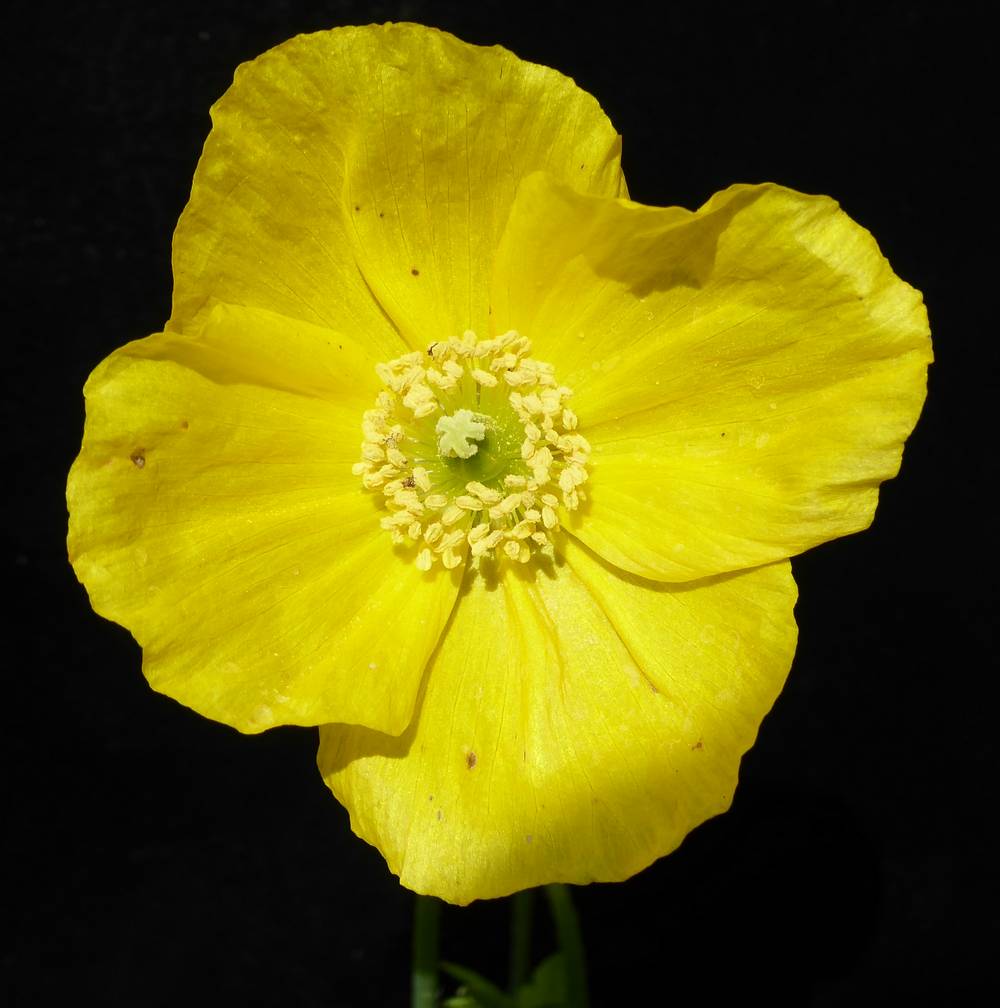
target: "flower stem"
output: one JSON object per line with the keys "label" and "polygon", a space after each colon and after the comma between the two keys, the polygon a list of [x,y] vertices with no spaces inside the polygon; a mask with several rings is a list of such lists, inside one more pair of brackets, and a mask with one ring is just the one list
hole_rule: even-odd
{"label": "flower stem", "polygon": [[411,1008],[435,1008],[437,1003],[438,985],[439,933],[441,910],[441,902],[433,897],[416,895],[414,907],[411,986]]}
{"label": "flower stem", "polygon": [[587,1008],[589,1000],[587,991],[585,955],[579,922],[568,887],[562,884],[550,884],[545,887],[545,892],[554,921],[559,944],[566,970],[567,994],[567,1004],[577,1008]]}
{"label": "flower stem", "polygon": [[509,992],[513,995],[527,978],[530,966],[532,920],[533,916],[534,890],[524,890],[512,896],[511,911],[509,978]]}

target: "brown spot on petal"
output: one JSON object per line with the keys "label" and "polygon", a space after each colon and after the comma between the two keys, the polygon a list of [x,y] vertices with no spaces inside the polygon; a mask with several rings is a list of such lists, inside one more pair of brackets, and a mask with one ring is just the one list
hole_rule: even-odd
{"label": "brown spot on petal", "polygon": [[700,738],[695,744],[691,746],[691,751],[700,750],[703,748],[703,743]]}
{"label": "brown spot on petal", "polygon": [[419,276],[420,272],[419,269],[415,268],[411,268],[410,272],[414,277]]}
{"label": "brown spot on petal", "polygon": [[132,463],[137,469],[141,469],[145,466],[146,462],[145,454],[143,449],[137,449],[129,456]]}
{"label": "brown spot on petal", "polygon": [[477,758],[476,753],[470,750],[466,755],[466,765],[469,770],[473,769],[477,763]]}

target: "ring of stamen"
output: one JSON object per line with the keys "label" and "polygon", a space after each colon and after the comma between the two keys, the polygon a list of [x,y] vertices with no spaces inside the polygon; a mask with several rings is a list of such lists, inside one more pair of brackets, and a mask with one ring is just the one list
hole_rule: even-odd
{"label": "ring of stamen", "polygon": [[380,523],[398,545],[412,547],[417,568],[428,571],[438,562],[447,570],[458,566],[467,555],[526,563],[536,554],[550,555],[561,508],[572,511],[584,500],[590,445],[577,431],[577,417],[567,404],[573,391],[557,383],[551,365],[530,358],[530,342],[513,330],[493,339],[479,341],[471,330],[459,338],[432,343],[426,353],[411,352],[375,368],[383,384],[374,408],[363,414],[361,458],[352,468],[366,490],[380,494],[386,512]]}

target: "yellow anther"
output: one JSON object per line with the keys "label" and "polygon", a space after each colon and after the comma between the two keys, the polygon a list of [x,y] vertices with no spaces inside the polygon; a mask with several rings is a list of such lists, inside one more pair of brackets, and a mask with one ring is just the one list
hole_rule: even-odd
{"label": "yellow anther", "polygon": [[470,481],[465,488],[469,494],[474,495],[486,504],[493,504],[497,503],[502,499],[502,495],[497,491],[477,481]]}
{"label": "yellow anther", "polygon": [[437,404],[433,401],[429,401],[418,404],[413,410],[415,418],[421,419],[434,413],[437,409]]}
{"label": "yellow anther", "polygon": [[507,352],[494,358],[490,365],[490,370],[496,372],[512,369],[516,367],[518,363],[518,358],[516,354]]}
{"label": "yellow anther", "polygon": [[522,408],[530,415],[544,412],[541,400],[537,394],[531,393],[522,397]]}
{"label": "yellow anther", "polygon": [[465,511],[461,507],[456,504],[450,504],[445,509],[441,517],[441,523],[446,527],[454,524],[463,518]]}
{"label": "yellow anther", "polygon": [[456,383],[456,379],[440,372],[434,369],[428,369],[426,376],[428,382],[440,389],[446,389],[453,388]]}
{"label": "yellow anther", "polygon": [[492,548],[486,539],[481,539],[474,542],[470,542],[470,552],[473,558],[477,558],[483,556],[492,550]]}
{"label": "yellow anther", "polygon": [[491,518],[495,519],[503,517],[513,512],[521,503],[521,493],[513,493],[504,498],[500,503],[494,506],[490,507],[489,512]]}
{"label": "yellow anther", "polygon": [[498,379],[493,375],[481,369],[475,369],[471,371],[472,377],[481,385],[487,387],[496,387],[498,384]]}
{"label": "yellow anther", "polygon": [[543,467],[547,470],[551,467],[553,460],[552,452],[548,446],[543,446],[535,451],[529,460],[529,464],[534,468]]}
{"label": "yellow anther", "polygon": [[438,551],[442,551],[454,548],[467,539],[467,534],[465,529],[459,528],[452,530],[445,534],[437,546]]}
{"label": "yellow anther", "polygon": [[422,513],[424,510],[424,506],[418,497],[416,490],[412,489],[401,489],[391,496],[393,503],[399,507],[409,510],[415,513]]}

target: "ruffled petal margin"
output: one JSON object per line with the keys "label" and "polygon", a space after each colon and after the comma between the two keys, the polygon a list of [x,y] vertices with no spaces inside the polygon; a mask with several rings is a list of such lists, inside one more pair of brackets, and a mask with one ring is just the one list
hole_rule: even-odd
{"label": "ruffled petal margin", "polygon": [[195,172],[190,197],[173,234],[173,308],[166,330],[195,335],[217,303],[260,309],[346,333],[371,345],[377,359],[392,359],[406,347],[373,296],[356,264],[344,191],[345,163],[369,114],[360,103],[366,74],[345,82],[357,70],[340,50],[350,47],[353,29],[295,38],[237,69],[233,84],[212,108],[212,128]]}
{"label": "ruffled petal margin", "polygon": [[871,523],[881,482],[897,473],[903,446],[922,408],[931,353],[927,317],[919,294],[895,276],[869,233],[849,219],[830,198],[807,196],[774,185],[735,186],[715,196],[697,212],[584,196],[540,174],[523,183],[499,251],[493,287],[497,329],[516,328],[533,340],[535,357],[555,363],[561,381],[573,388],[582,431],[593,445],[588,505],[572,515],[571,530],[607,560],[642,576],[679,582],[773,562]]}
{"label": "ruffled petal margin", "polygon": [[625,879],[676,847],[694,826],[729,807],[741,759],[785,680],[795,648],[795,586],[787,563],[684,586],[670,586],[621,574],[569,539],[564,554],[552,568],[532,574],[509,569],[497,582],[470,571],[452,619],[425,678],[414,722],[399,739],[341,724],[322,726],[318,765],[329,786],[350,812],[353,831],[379,849],[404,886],[460,904],[554,881],[579,883]]}
{"label": "ruffled petal margin", "polygon": [[98,613],[129,628],[144,650],[144,671],[152,687],[217,720],[251,733],[277,725],[348,721],[389,732],[401,732],[410,720],[421,676],[457,595],[458,577],[424,575],[394,552],[390,539],[379,527],[379,513],[350,470],[358,456],[361,412],[370,407],[378,385],[367,351],[330,330],[260,312],[218,305],[195,341],[163,333],[121,348],[97,368],[86,385],[88,411],[83,446],[68,480],[70,558]]}
{"label": "ruffled petal margin", "polygon": [[504,49],[471,46],[444,32],[409,23],[342,28],[294,38],[239,68],[232,86],[212,110],[213,124],[174,243],[175,299],[170,329],[192,330],[212,299],[272,310],[291,317],[363,335],[388,360],[402,351],[396,330],[416,349],[471,328],[486,333],[489,279],[493,257],[520,179],[541,168],[582,190],[616,197],[625,191],[619,160],[620,140],[595,100],[555,70],[521,61]]}

